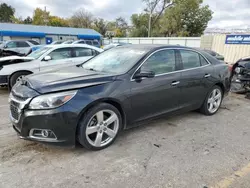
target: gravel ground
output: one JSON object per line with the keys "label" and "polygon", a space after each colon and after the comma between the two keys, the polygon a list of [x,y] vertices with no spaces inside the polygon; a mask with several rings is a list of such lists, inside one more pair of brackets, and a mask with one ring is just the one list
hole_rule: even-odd
{"label": "gravel ground", "polygon": [[[250,163],[250,105],[250,101],[239,95],[232,94],[225,99],[221,109],[217,114],[211,117],[204,116],[196,112],[192,112],[170,118],[163,118],[150,122],[146,123],[142,126],[124,131],[112,146],[104,150],[96,152],[92,152],[79,147],[73,149],[53,147],[28,141],[20,140],[16,135],[8,119],[8,104],[7,100],[8,94],[6,90],[0,88],[0,188],[45,187],[76,188],[80,187],[97,188],[102,188],[106,187],[113,188],[142,188],[153,187],[180,188],[184,187],[191,188],[197,188],[216,187],[217,183],[223,181]],[[250,188],[250,175],[247,170],[242,177],[235,175],[230,185],[221,187],[246,188]]]}

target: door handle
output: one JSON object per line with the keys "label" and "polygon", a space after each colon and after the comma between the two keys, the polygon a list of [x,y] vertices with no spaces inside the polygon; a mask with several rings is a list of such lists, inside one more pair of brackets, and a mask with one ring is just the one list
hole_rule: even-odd
{"label": "door handle", "polygon": [[180,81],[173,81],[171,85],[174,86],[178,85],[179,83],[180,85]]}
{"label": "door handle", "polygon": [[203,77],[208,78],[212,75],[208,74],[204,74],[206,75]]}

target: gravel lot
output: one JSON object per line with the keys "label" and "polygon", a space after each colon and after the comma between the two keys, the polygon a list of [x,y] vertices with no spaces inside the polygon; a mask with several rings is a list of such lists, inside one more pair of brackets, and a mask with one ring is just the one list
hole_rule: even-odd
{"label": "gravel lot", "polygon": [[83,187],[94,188],[98,187],[120,188],[125,187],[129,188],[164,187],[168,188],[175,187],[201,188],[212,187],[231,187],[250,188],[250,182],[250,100],[244,99],[244,96],[238,95],[231,95],[226,98],[220,111],[214,117],[206,117],[196,112],[192,112],[166,119],[163,118],[147,123],[143,126],[124,131],[112,146],[104,150],[96,152],[91,152],[79,147],[72,149],[54,147],[27,141],[21,140],[17,137],[8,119],[8,101],[7,103],[8,92],[4,89],[0,89],[0,188],[31,187],[55,187],[66,188]]}

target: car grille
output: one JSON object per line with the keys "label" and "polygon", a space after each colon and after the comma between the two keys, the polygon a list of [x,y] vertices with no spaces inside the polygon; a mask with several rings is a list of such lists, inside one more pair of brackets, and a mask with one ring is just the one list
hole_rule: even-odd
{"label": "car grille", "polygon": [[18,121],[20,116],[19,109],[17,103],[13,101],[11,101],[10,108],[10,110],[12,118]]}
{"label": "car grille", "polygon": [[27,98],[20,96],[16,94],[14,93],[16,92],[11,92],[10,97],[10,101],[9,99],[10,105],[10,114],[12,119],[17,123],[19,121],[21,114],[22,111],[31,99],[32,98]]}

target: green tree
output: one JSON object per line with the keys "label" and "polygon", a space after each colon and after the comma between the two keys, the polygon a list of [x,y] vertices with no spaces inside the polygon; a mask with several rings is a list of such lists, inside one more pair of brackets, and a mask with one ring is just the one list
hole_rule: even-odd
{"label": "green tree", "polygon": [[147,37],[148,35],[148,24],[149,14],[145,14],[141,13],[142,14],[134,14],[131,16],[131,20],[133,27],[132,25],[132,29],[130,33],[130,36],[135,37]]}
{"label": "green tree", "polygon": [[32,24],[35,25],[47,25],[49,22],[50,12],[49,12],[45,10],[39,9],[41,8],[36,8],[34,11],[33,17],[33,21]]}
{"label": "green tree", "polygon": [[161,31],[165,36],[198,36],[202,35],[207,26],[208,22],[212,19],[212,14],[214,13],[210,10],[208,5],[204,6],[202,6],[203,0],[175,0],[175,3],[173,7],[171,7],[167,12],[166,10],[160,21]]}
{"label": "green tree", "polygon": [[125,37],[127,34],[128,24],[125,19],[126,18],[120,17],[118,17],[117,19],[116,17],[115,24],[116,37]]}
{"label": "green tree", "polygon": [[32,24],[33,21],[31,17],[29,16],[23,20],[23,23],[26,24]]}
{"label": "green tree", "polygon": [[11,6],[10,6],[5,3],[1,3],[0,6],[0,22],[11,22],[13,18],[15,13],[15,9]]}
{"label": "green tree", "polygon": [[94,20],[93,23],[93,29],[95,30],[104,36],[105,36],[105,35],[107,31],[108,24],[105,20],[101,18],[98,18]]}
{"label": "green tree", "polygon": [[174,0],[142,0],[146,7],[144,10],[145,12],[149,14],[148,21],[148,37],[150,37],[152,33],[152,29],[153,29],[155,25],[157,25],[159,19],[165,10],[169,8],[174,4]]}
{"label": "green tree", "polygon": [[23,24],[23,20],[22,17],[19,17],[11,16],[11,22],[17,24]]}
{"label": "green tree", "polygon": [[[130,31],[130,36],[135,37],[147,37],[148,35],[148,29],[149,25],[148,24],[149,14],[147,13],[142,13],[140,14],[134,14],[131,16],[132,28],[131,33]],[[158,20],[152,29],[150,35],[153,36],[160,36],[159,27],[159,22]],[[152,15],[152,19],[156,19],[154,18],[158,15]]]}
{"label": "green tree", "polygon": [[93,21],[93,15],[89,12],[84,9],[80,9],[76,11],[70,19],[69,21],[69,25],[72,27],[81,28],[91,28]]}
{"label": "green tree", "polygon": [[67,20],[64,19],[57,16],[50,16],[49,19],[49,23],[48,24],[49,26],[62,27],[68,27],[68,25],[69,25]]}

